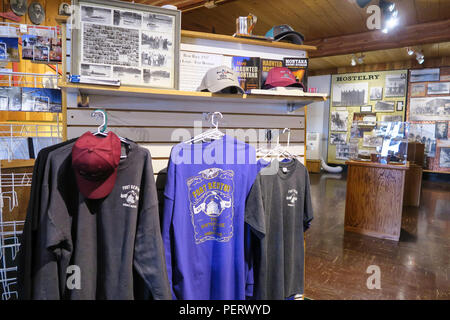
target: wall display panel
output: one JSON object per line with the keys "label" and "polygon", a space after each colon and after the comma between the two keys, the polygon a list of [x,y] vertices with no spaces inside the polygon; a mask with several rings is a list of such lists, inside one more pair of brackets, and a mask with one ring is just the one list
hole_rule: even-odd
{"label": "wall display panel", "polygon": [[[350,139],[357,138],[361,140],[361,145],[365,135],[365,125],[369,130],[372,123],[383,121],[401,122],[405,120],[405,110],[408,74],[407,70],[392,71],[340,74],[332,76],[331,103],[329,125],[330,130],[328,144],[328,155],[327,159],[329,163],[340,164],[344,164],[348,157],[350,145]],[[353,120],[362,123],[362,127],[356,132],[351,132]],[[367,135],[365,145],[369,153],[373,147],[373,143]],[[343,141],[344,136],[346,140]]]}
{"label": "wall display panel", "polygon": [[[450,124],[450,67],[444,67],[442,68],[410,70],[410,80],[417,81],[409,84],[409,88],[407,119],[410,123],[409,136],[409,140],[423,143],[425,146],[425,156],[424,169],[436,172],[450,172],[450,140],[448,128]],[[416,82],[420,79],[422,82]]]}
{"label": "wall display panel", "polygon": [[117,1],[91,0],[76,0],[75,5],[74,26],[72,30],[73,44],[72,74],[100,78],[108,78],[119,79],[122,85],[174,89],[178,89],[180,27],[181,15],[180,11]]}

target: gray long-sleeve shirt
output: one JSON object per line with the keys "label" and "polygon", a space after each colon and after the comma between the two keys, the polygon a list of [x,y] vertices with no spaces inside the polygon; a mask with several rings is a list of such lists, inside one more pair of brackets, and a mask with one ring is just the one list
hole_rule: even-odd
{"label": "gray long-sleeve shirt", "polygon": [[159,222],[158,203],[150,153],[131,142],[127,158],[120,163],[116,182],[112,191],[106,198],[98,200],[88,200],[79,193],[71,163],[72,145],[65,146],[51,153],[48,158],[45,172],[41,206],[42,211],[37,243],[38,247],[33,283],[33,299],[71,299],[75,300],[112,299],[133,299],[145,297],[145,293],[150,292],[154,299],[171,299]]}
{"label": "gray long-sleeve shirt", "polygon": [[279,170],[274,174],[267,174],[271,168],[266,168],[260,172],[247,199],[246,212],[246,221],[253,229],[255,235],[254,250],[255,275],[254,298],[267,300],[280,300],[288,298],[296,294],[302,294],[304,287],[304,232],[308,227],[313,218],[313,213],[311,201],[309,176],[305,167],[297,159],[287,163],[279,162]]}

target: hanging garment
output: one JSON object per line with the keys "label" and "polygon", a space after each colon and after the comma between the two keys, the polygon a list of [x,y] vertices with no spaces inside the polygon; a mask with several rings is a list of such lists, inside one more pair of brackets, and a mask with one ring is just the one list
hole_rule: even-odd
{"label": "hanging garment", "polygon": [[[127,157],[118,163],[117,174],[114,185],[110,193],[102,199],[88,199],[79,192],[75,173],[72,164],[72,144],[62,147],[49,154],[44,177],[41,200],[41,217],[37,234],[37,246],[33,278],[32,299],[62,299],[83,300],[106,299],[130,299],[143,298],[149,291],[154,299],[170,299],[171,295],[165,267],[164,254],[160,229],[157,198],[150,153],[134,143],[130,143]],[[146,292],[139,290],[145,288]]]}
{"label": "hanging garment", "polygon": [[[303,293],[304,287],[304,232],[308,229],[313,217],[313,213],[311,200],[309,176],[307,170],[297,159],[286,162],[276,162],[261,171],[257,178],[247,199],[246,214],[246,221],[253,229],[256,240],[252,242],[255,270],[254,299],[283,300],[294,295]],[[267,171],[272,169],[274,164],[279,166],[278,170],[272,173]]]}
{"label": "hanging garment", "polygon": [[251,289],[250,265],[246,262],[244,248],[246,226],[244,222],[245,201],[258,172],[255,149],[249,145],[226,135],[222,138],[211,142],[194,144],[180,143],[172,149],[167,176],[162,233],[165,247],[167,268],[174,299],[210,300],[231,299],[246,299],[246,284]]}
{"label": "hanging garment", "polygon": [[68,141],[42,149],[37,156],[33,170],[33,178],[30,193],[30,197],[25,222],[24,229],[20,239],[20,249],[17,256],[18,272],[18,291],[19,299],[23,300],[27,300],[31,299],[32,283],[32,269],[33,253],[37,235],[38,224],[40,217],[40,206],[41,194],[45,165],[49,154],[60,147],[74,143],[77,139],[73,139]]}

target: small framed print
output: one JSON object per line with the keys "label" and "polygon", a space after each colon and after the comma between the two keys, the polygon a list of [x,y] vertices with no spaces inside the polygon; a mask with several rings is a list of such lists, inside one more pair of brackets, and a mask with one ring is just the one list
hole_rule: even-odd
{"label": "small framed print", "polygon": [[402,101],[398,101],[397,104],[396,110],[399,111],[403,111],[404,106],[404,102]]}
{"label": "small framed print", "polygon": [[372,112],[372,106],[370,105],[366,105],[368,106],[361,106],[360,111],[361,112]]}

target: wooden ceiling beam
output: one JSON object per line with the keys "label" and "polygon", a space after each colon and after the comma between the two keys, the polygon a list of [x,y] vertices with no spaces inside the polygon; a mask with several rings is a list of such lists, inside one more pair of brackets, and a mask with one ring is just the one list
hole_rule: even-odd
{"label": "wooden ceiling beam", "polygon": [[327,38],[305,42],[305,45],[316,46],[318,50],[310,53],[310,58],[332,56],[371,51],[414,46],[432,43],[436,43],[450,41],[450,19],[446,20],[420,24],[410,26],[400,27],[387,34],[382,33],[380,30],[361,33]]}

